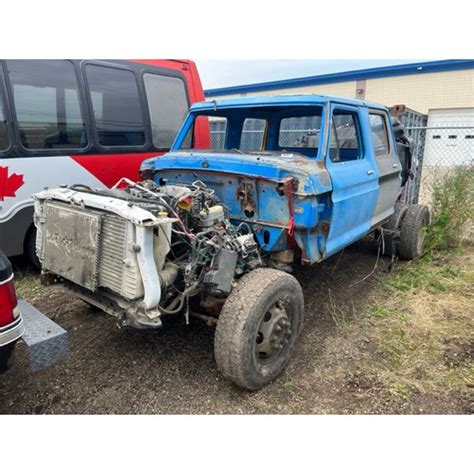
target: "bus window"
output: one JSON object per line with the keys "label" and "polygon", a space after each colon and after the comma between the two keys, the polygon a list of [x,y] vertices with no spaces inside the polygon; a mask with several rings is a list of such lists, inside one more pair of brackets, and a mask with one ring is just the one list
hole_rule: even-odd
{"label": "bus window", "polygon": [[12,90],[21,143],[27,149],[83,148],[87,146],[87,141],[83,116],[81,110],[76,73],[72,63],[64,60],[14,60],[7,63]]}
{"label": "bus window", "polygon": [[153,144],[157,148],[170,148],[179,129],[188,111],[189,106],[185,88],[185,84],[182,80],[178,78],[148,73],[143,75],[151,123]]}
{"label": "bus window", "polygon": [[140,146],[145,144],[145,129],[143,116],[140,104],[136,79],[135,75],[132,71],[104,66],[88,64],[85,69],[89,87],[96,126],[97,134],[100,145],[109,147]]}
{"label": "bus window", "polygon": [[8,130],[3,105],[3,92],[0,88],[0,150],[4,150],[8,149],[10,143],[8,134]]}

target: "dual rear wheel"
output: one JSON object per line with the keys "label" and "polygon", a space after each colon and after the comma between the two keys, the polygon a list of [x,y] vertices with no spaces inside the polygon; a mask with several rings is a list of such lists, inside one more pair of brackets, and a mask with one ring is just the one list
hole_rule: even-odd
{"label": "dual rear wheel", "polygon": [[425,231],[430,219],[428,206],[416,204],[409,205],[398,203],[395,206],[395,213],[389,221],[384,227],[385,232],[384,241],[385,254],[390,256],[397,255],[402,259],[407,260],[412,260],[420,257],[424,253]]}

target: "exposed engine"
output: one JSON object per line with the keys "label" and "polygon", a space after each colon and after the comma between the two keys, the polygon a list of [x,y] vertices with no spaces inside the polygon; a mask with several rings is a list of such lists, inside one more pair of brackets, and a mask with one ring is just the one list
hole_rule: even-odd
{"label": "exposed engine", "polygon": [[93,189],[81,185],[45,190],[35,195],[35,221],[37,228],[37,249],[45,279],[62,280],[84,300],[117,317],[121,326],[128,325],[139,327],[161,327],[161,316],[183,312],[188,318],[192,301],[197,298],[203,301],[218,301],[228,295],[237,277],[263,264],[251,227],[245,223],[235,225],[230,222],[226,208],[216,197],[214,191],[198,180],[189,186],[166,185],[160,186],[150,180],[138,184],[123,178],[113,189]]}

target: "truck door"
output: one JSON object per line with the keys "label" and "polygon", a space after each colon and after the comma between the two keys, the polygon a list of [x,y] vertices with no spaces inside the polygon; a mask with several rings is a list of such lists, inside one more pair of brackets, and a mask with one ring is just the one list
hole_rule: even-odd
{"label": "truck door", "polygon": [[369,232],[378,197],[378,181],[379,175],[373,154],[367,152],[370,141],[370,128],[367,123],[367,116],[363,116],[359,108],[332,103],[330,113],[330,131],[329,144],[326,155],[326,166],[331,176],[333,188],[332,195],[332,214],[329,224],[329,232],[326,239],[325,256],[331,255],[365,235]]}
{"label": "truck door", "polygon": [[379,174],[379,193],[376,207],[371,224],[374,226],[381,223],[394,213],[394,204],[401,190],[401,164],[392,135],[389,131],[388,125],[390,122],[387,113],[381,110],[369,109],[369,118],[371,130],[371,139],[372,145],[369,150],[374,156],[377,166]]}

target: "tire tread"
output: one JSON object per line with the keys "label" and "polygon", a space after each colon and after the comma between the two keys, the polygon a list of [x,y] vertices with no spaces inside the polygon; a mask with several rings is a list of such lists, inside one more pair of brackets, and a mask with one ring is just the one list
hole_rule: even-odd
{"label": "tire tread", "polygon": [[301,301],[303,301],[303,295],[300,285],[294,277],[279,270],[264,268],[259,268],[245,275],[241,278],[227,299],[219,317],[219,322],[216,329],[214,351],[217,364],[224,376],[243,388],[253,390],[261,387],[255,387],[249,380],[249,376],[246,365],[242,359],[242,348],[245,342],[245,328],[249,321],[249,314],[252,310],[253,304],[263,296],[269,289],[283,280],[291,281],[295,291],[300,293]]}

